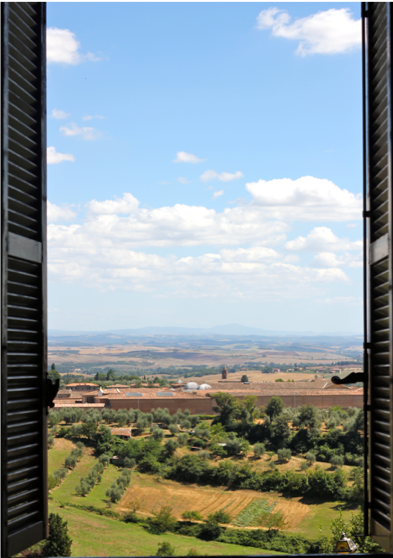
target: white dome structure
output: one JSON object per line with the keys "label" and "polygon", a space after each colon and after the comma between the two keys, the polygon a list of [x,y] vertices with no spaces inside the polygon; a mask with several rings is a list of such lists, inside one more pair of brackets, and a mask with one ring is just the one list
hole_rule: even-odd
{"label": "white dome structure", "polygon": [[183,383],[181,379],[180,378],[177,382],[177,383],[182,384]]}
{"label": "white dome structure", "polygon": [[195,390],[199,389],[199,387],[197,383],[193,382],[189,382],[185,384],[183,389],[186,390]]}
{"label": "white dome structure", "polygon": [[213,388],[208,384],[204,383],[205,384],[201,384],[198,388],[198,390],[208,390]]}

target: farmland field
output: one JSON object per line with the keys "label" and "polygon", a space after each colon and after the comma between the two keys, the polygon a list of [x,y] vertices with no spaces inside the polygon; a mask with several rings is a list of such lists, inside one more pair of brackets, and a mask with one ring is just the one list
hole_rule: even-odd
{"label": "farmland field", "polygon": [[269,551],[243,546],[214,542],[216,541],[205,542],[198,539],[169,533],[162,535],[154,535],[149,533],[141,527],[132,524],[128,524],[106,517],[100,516],[80,510],[71,508],[60,508],[53,500],[49,505],[49,513],[59,513],[62,518],[68,522],[69,533],[73,541],[72,550],[72,556],[152,556],[156,555],[158,544],[168,542],[175,547],[176,555],[186,555],[192,548],[202,555],[238,555],[283,554],[277,552]]}

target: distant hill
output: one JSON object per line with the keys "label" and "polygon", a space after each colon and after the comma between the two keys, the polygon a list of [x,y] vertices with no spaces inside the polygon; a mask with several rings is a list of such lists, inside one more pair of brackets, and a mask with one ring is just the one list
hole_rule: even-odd
{"label": "distant hill", "polygon": [[49,337],[91,336],[116,336],[123,337],[127,336],[160,335],[210,336],[273,336],[278,337],[285,336],[304,337],[302,336],[319,337],[323,336],[334,337],[361,337],[362,333],[344,332],[327,332],[323,333],[307,331],[308,332],[280,331],[267,330],[233,323],[235,324],[219,325],[207,328],[168,327],[160,327],[154,326],[131,329],[96,331],[81,331],[55,330],[49,329]]}

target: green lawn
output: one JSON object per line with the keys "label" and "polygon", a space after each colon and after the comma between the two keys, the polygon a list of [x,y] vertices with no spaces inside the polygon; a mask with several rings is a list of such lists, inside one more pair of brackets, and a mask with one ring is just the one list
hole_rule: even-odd
{"label": "green lawn", "polygon": [[158,544],[168,542],[174,546],[176,555],[185,555],[193,548],[201,555],[248,555],[271,554],[283,554],[278,552],[266,551],[257,548],[213,542],[205,542],[195,538],[172,534],[156,535],[149,534],[146,530],[139,526],[100,516],[84,511],[71,508],[60,508],[51,500],[49,506],[49,512],[59,514],[68,524],[69,533],[73,541],[72,550],[72,556],[152,556],[156,555]]}
{"label": "green lawn", "polygon": [[60,485],[51,491],[51,495],[55,500],[59,500],[63,502],[69,502],[82,503],[81,499],[85,500],[85,498],[80,497],[75,494],[75,487],[79,482],[81,476],[86,476],[97,460],[86,452],[73,470],[70,471]]}
{"label": "green lawn", "polygon": [[321,528],[323,535],[331,535],[330,524],[332,520],[337,518],[340,508],[344,510],[342,512],[344,520],[349,521],[351,513],[355,513],[357,509],[349,510],[343,508],[347,505],[342,502],[326,502],[315,504],[310,503],[309,508],[309,513],[294,532],[302,535],[311,540],[316,540],[320,537],[320,533],[319,529]]}
{"label": "green lawn", "polygon": [[113,465],[109,465],[102,475],[101,483],[97,484],[86,497],[78,497],[78,502],[87,505],[92,505],[96,507],[106,507],[107,501],[105,494],[108,489],[112,484],[119,476],[121,472],[118,468]]}
{"label": "green lawn", "polygon": [[65,441],[62,440],[62,445],[67,447],[55,448],[55,447],[48,449],[48,474],[52,474],[56,470],[64,467],[64,462],[71,452],[75,445],[71,442],[67,440]]}

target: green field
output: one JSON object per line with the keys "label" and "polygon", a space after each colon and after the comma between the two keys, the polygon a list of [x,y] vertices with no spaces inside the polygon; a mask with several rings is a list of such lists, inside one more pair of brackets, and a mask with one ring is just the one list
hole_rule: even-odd
{"label": "green field", "polygon": [[60,508],[56,503],[49,501],[49,513],[59,513],[68,523],[69,533],[73,541],[72,550],[72,556],[152,556],[156,555],[158,544],[168,542],[175,547],[175,554],[184,556],[193,548],[201,555],[244,555],[283,554],[278,552],[266,551],[252,547],[248,547],[215,542],[206,542],[193,538],[169,533],[162,535],[152,535],[140,526],[133,525],[72,508]]}

